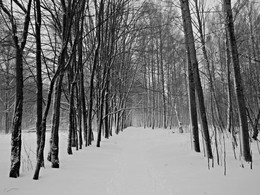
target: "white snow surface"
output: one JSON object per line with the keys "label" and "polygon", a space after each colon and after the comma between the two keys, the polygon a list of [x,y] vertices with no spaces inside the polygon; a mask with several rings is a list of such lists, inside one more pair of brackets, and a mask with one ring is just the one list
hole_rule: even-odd
{"label": "white snow surface", "polygon": [[[103,195],[218,195],[259,195],[260,169],[260,157],[255,143],[252,143],[252,150],[254,154],[253,169],[246,163],[244,163],[245,168],[241,167],[241,161],[235,160],[231,148],[231,143],[227,141],[226,145],[227,149],[227,176],[224,175],[224,165],[219,165],[215,162],[213,168],[208,169],[208,162],[203,153],[196,153],[192,151],[190,141],[190,135],[187,133],[182,134],[174,133],[170,130],[155,129],[157,130],[130,127],[126,129],[118,135],[114,135],[109,139],[102,139],[101,148],[97,148],[94,143],[91,146],[78,151],[73,150],[73,155],[67,155],[66,151],[67,135],[64,131],[60,133],[60,169],[52,169],[49,162],[45,160],[45,168],[41,169],[40,174],[40,178],[36,181],[32,179],[35,163],[35,147],[36,137],[35,133],[22,133],[23,145],[21,173],[19,178],[14,179],[8,177],[10,166],[10,135],[0,135],[0,195],[10,194],[15,195],[52,195],[56,194],[63,195],[76,195],[80,194]],[[45,153],[46,155],[49,148],[48,140],[47,138]]]}

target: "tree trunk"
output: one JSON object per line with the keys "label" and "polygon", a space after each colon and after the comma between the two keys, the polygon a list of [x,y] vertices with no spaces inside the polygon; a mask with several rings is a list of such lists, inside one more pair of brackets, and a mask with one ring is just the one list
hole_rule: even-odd
{"label": "tree trunk", "polygon": [[199,132],[198,125],[197,113],[196,98],[195,86],[193,73],[192,68],[189,52],[187,48],[187,58],[188,80],[188,89],[189,105],[190,121],[190,125],[192,137],[193,148],[195,151],[196,152],[200,152]]}
{"label": "tree trunk", "polygon": [[[83,43],[82,45],[83,39],[84,20],[84,13],[86,1],[85,0],[81,3],[83,3],[82,10],[83,10],[81,19],[81,23],[79,39],[78,48],[78,59],[79,77],[79,93],[80,105],[79,105],[82,115],[82,117],[80,113],[79,116],[81,122],[81,116],[83,119],[83,132],[85,144],[86,147],[88,145],[87,136],[87,113],[85,96],[84,81],[83,61],[82,59],[83,57]],[[80,135],[81,137],[81,132]]]}
{"label": "tree trunk", "polygon": [[234,77],[234,82],[236,94],[237,104],[238,102],[239,117],[240,127],[241,145],[242,155],[245,161],[250,162],[252,161],[252,158],[250,150],[249,139],[248,123],[247,122],[246,107],[244,97],[243,87],[240,69],[238,50],[236,42],[233,20],[231,4],[231,0],[223,0],[224,12],[225,10],[226,16],[226,27],[228,31],[229,38],[231,49],[233,65]]}
{"label": "tree trunk", "polygon": [[79,114],[76,114],[76,118],[78,125],[78,129],[79,137],[78,135],[79,141],[78,140],[79,148],[80,149],[82,149],[83,144],[82,129],[82,101],[80,97],[81,93],[80,95],[80,89],[79,91],[80,86],[78,85],[80,85],[80,81],[79,80],[76,86],[76,92],[77,108],[77,113]]}
{"label": "tree trunk", "polygon": [[51,81],[49,90],[48,94],[47,101],[43,116],[42,122],[40,128],[41,126],[41,132],[42,132],[41,136],[41,140],[38,154],[37,159],[37,161],[35,171],[33,178],[34,180],[38,180],[39,176],[39,174],[42,162],[41,156],[43,156],[45,144],[46,130],[46,124],[47,118],[51,104],[53,90],[56,79],[58,76],[60,72],[60,67],[59,67]]}
{"label": "tree trunk", "polygon": [[12,25],[12,35],[15,47],[15,61],[16,83],[16,99],[13,119],[12,124],[11,147],[11,166],[9,176],[15,178],[19,177],[19,174],[21,162],[21,145],[22,143],[21,138],[22,130],[21,132],[22,125],[23,103],[23,85],[24,87],[23,78],[23,51],[25,47],[27,39],[30,20],[30,13],[32,0],[29,0],[27,6],[27,10],[24,21],[22,35],[21,44],[19,44],[19,39],[17,36],[17,28],[16,21],[14,21],[13,12],[11,13],[3,4],[0,0],[0,7],[8,16]]}
{"label": "tree trunk", "polygon": [[48,160],[52,162],[52,168],[59,168],[59,156],[58,158],[59,150],[59,132],[60,116],[61,90],[62,83],[64,72],[62,71],[60,75],[58,77],[55,84],[54,99],[53,109],[52,124],[51,134],[50,143],[50,151],[48,155]]}
{"label": "tree trunk", "polygon": [[230,53],[229,42],[227,32],[227,30],[225,31],[226,35],[226,39],[225,43],[226,49],[226,56],[227,80],[227,89],[228,95],[227,93],[228,99],[227,117],[227,121],[226,130],[229,132],[234,133],[233,130],[235,128],[232,128],[232,119],[233,113],[232,104],[233,106],[232,99],[232,92],[231,77],[231,73],[230,69],[231,63]]}
{"label": "tree trunk", "polygon": [[[35,13],[36,20],[35,22],[36,42],[36,66],[37,76],[36,74],[37,82],[37,115],[36,124],[37,144],[37,156],[39,155],[39,151],[41,139],[42,132],[41,131],[42,116],[43,108],[43,98],[42,85],[43,87],[42,78],[42,73],[41,54],[41,11],[40,0],[36,0],[35,2],[36,6]],[[42,160],[42,165],[40,166],[44,166],[44,161],[43,152],[41,157],[40,155],[40,159]]]}
{"label": "tree trunk", "polygon": [[188,0],[180,0],[182,12],[182,16],[183,20],[185,37],[187,48],[189,49],[193,73],[194,73],[195,84],[199,106],[200,114],[202,122],[203,132],[206,145],[207,157],[212,160],[213,156],[211,146],[211,142],[209,134],[208,124],[207,120],[206,111],[204,103],[204,96],[201,83],[199,72],[198,63],[196,55],[195,43],[194,40],[192,26]]}
{"label": "tree trunk", "polygon": [[109,82],[107,81],[108,82],[106,87],[105,98],[105,113],[104,124],[105,134],[105,138],[107,138],[108,140],[110,133],[110,122],[109,107],[110,98],[109,93]]}
{"label": "tree trunk", "polygon": [[23,105],[23,53],[21,49],[20,48],[16,48],[16,99],[14,115],[12,125],[11,146],[11,167],[9,176],[14,178],[19,177],[19,172],[21,163],[20,158],[21,160],[21,143],[22,145],[21,136],[21,125],[22,121]]}
{"label": "tree trunk", "polygon": [[98,129],[97,133],[98,131],[97,141],[97,145],[95,146],[100,147],[101,139],[102,130],[103,124],[103,119],[104,103],[105,89],[102,89],[101,94],[99,106],[99,110],[98,113],[99,111],[98,118],[98,122],[97,126],[98,124],[97,131]]}
{"label": "tree trunk", "polygon": [[[89,104],[88,123],[88,145],[91,145],[92,137],[92,117],[93,101],[94,83],[94,79],[96,72],[97,67],[99,62],[100,53],[101,39],[101,27],[103,11],[104,4],[103,0],[101,0],[100,5],[99,11],[98,14],[97,12],[98,16],[97,22],[98,21],[96,33],[97,39],[97,46],[95,50],[94,56],[94,60],[91,74],[90,83],[90,87]],[[97,7],[96,8],[97,10]]]}
{"label": "tree trunk", "polygon": [[85,97],[84,80],[83,66],[81,63],[80,70],[80,95],[82,107],[80,108],[82,108],[83,124],[83,132],[85,144],[85,146],[88,146],[88,139],[87,122],[88,122],[87,119],[88,116],[87,115],[86,102]]}
{"label": "tree trunk", "polygon": [[8,134],[9,132],[9,97],[8,92],[6,89],[5,96],[5,134]]}
{"label": "tree trunk", "polygon": [[69,119],[69,128],[68,139],[67,152],[70,156],[72,153],[72,148],[75,144],[75,130],[76,132],[75,123],[75,115],[74,94],[74,90],[76,83],[77,82],[73,81],[70,88],[70,102]]}
{"label": "tree trunk", "polygon": [[165,81],[164,74],[163,55],[163,42],[162,31],[160,31],[160,64],[161,78],[162,92],[163,108],[163,128],[166,129],[167,127],[167,109],[166,105],[165,88]]}

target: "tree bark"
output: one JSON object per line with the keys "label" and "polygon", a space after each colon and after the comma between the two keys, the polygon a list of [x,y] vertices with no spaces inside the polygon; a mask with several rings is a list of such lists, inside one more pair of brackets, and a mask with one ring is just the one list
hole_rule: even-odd
{"label": "tree bark", "polygon": [[11,168],[9,176],[14,178],[19,177],[19,173],[21,162],[20,163],[21,155],[21,147],[22,143],[21,136],[22,132],[21,131],[22,116],[23,110],[23,53],[21,49],[20,48],[16,48],[16,99],[14,115],[12,125],[11,146]]}
{"label": "tree bark", "polygon": [[190,121],[190,125],[192,137],[193,148],[195,151],[196,152],[200,152],[200,146],[199,135],[198,122],[197,115],[196,96],[194,79],[191,62],[190,57],[189,51],[187,48],[187,58],[188,80],[188,89],[189,105]]}
{"label": "tree bark", "polygon": [[52,168],[59,168],[59,156],[58,158],[59,150],[59,134],[60,114],[60,107],[61,93],[61,89],[64,72],[62,71],[60,75],[58,77],[55,84],[53,111],[52,121],[52,125],[50,143],[50,151],[48,155],[48,160],[51,161],[52,165]]}
{"label": "tree bark", "polygon": [[75,111],[74,94],[74,89],[76,85],[76,83],[74,80],[71,85],[70,92],[70,102],[69,119],[69,128],[68,139],[67,152],[69,155],[73,154],[72,151],[72,146],[75,145],[75,134],[74,132],[76,131],[75,124]]}
{"label": "tree bark", "polygon": [[[15,48],[15,65],[16,81],[15,79],[16,85],[16,98],[14,114],[12,124],[11,147],[11,166],[9,176],[15,178],[19,177],[20,173],[19,174],[21,162],[21,147],[22,143],[21,138],[22,130],[21,132],[22,124],[23,104],[23,85],[24,87],[23,78],[23,53],[26,43],[27,39],[30,20],[30,16],[31,6],[32,0],[29,0],[27,5],[26,14],[24,20],[23,28],[22,33],[21,43],[19,45],[19,39],[17,36],[17,25],[15,19],[13,15],[14,13],[4,6],[2,0],[0,0],[0,7],[3,11],[9,18],[10,22],[12,26],[11,31],[12,29],[12,36]],[[12,7],[12,1],[11,4]]]}
{"label": "tree bark", "polygon": [[198,63],[196,55],[196,52],[194,38],[193,34],[191,18],[190,13],[189,4],[188,0],[180,0],[181,6],[182,14],[184,29],[185,38],[187,47],[190,53],[192,68],[194,76],[195,84],[199,106],[200,114],[202,122],[203,132],[204,137],[206,145],[207,157],[212,160],[213,156],[211,146],[211,142],[209,134],[208,124],[207,120],[206,111],[204,103],[204,96],[202,88],[201,83],[199,72]]}
{"label": "tree bark", "polygon": [[227,131],[232,133],[233,135],[232,120],[233,113],[232,104],[233,106],[232,99],[232,93],[231,76],[231,69],[230,71],[231,61],[229,43],[227,32],[227,30],[225,30],[226,36],[225,47],[226,45],[226,59],[227,77],[227,89],[228,95],[227,93],[228,99],[227,117],[227,122],[226,129]]}
{"label": "tree bark", "polygon": [[234,77],[234,81],[236,96],[237,104],[238,102],[239,118],[240,127],[241,145],[242,155],[245,161],[250,162],[252,161],[252,158],[250,150],[248,125],[247,121],[246,108],[244,96],[242,80],[240,69],[238,50],[237,46],[235,33],[234,28],[233,18],[231,4],[231,0],[223,0],[223,5],[226,16],[226,26],[228,33],[231,49],[233,65]]}
{"label": "tree bark", "polygon": [[[83,0],[82,9],[81,23],[79,39],[78,48],[78,59],[79,77],[79,93],[80,93],[79,97],[80,101],[80,105],[79,106],[82,114],[83,122],[83,132],[85,144],[86,147],[87,145],[87,117],[86,102],[85,98],[84,79],[83,62],[82,57],[83,59],[83,43],[82,45],[83,39],[84,21],[84,14],[86,2],[87,1]],[[79,114],[79,117],[81,121],[81,114]],[[81,137],[81,132],[80,135]]]}
{"label": "tree bark", "polygon": [[46,124],[47,118],[51,104],[52,96],[53,91],[55,82],[60,72],[60,68],[62,67],[59,67],[51,81],[49,90],[48,94],[47,101],[43,116],[42,122],[40,128],[41,126],[41,132],[42,132],[41,136],[41,140],[40,145],[38,156],[35,170],[33,178],[34,180],[38,180],[39,176],[40,169],[41,167],[42,161],[40,157],[43,156],[45,144],[46,130]]}
{"label": "tree bark", "polygon": [[[36,0],[35,3],[36,8],[35,11],[36,12],[35,15],[36,19],[35,23],[36,41],[36,64],[37,76],[36,74],[37,82],[37,114],[36,125],[37,143],[37,156],[38,158],[41,139],[42,132],[41,131],[42,116],[43,108],[43,99],[42,84],[43,86],[42,79],[42,73],[41,54],[41,9],[40,0]],[[41,166],[44,166],[44,161],[43,152],[41,157],[40,155],[40,159],[42,160]]]}

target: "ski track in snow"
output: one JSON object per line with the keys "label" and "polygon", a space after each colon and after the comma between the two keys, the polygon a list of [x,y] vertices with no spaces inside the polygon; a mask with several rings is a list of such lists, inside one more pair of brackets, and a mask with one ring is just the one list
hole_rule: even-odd
{"label": "ski track in snow", "polygon": [[[21,172],[21,177],[14,179],[8,177],[10,165],[10,135],[0,135],[0,195],[50,195],[54,194],[65,195],[91,194],[92,195],[207,195],[259,195],[260,167],[260,156],[257,151],[256,144],[252,145],[254,156],[253,171],[246,165],[244,169],[240,167],[241,162],[234,159],[230,143],[227,143],[227,177],[223,173],[223,166],[216,166],[210,170],[207,169],[207,162],[202,153],[196,153],[191,150],[190,145],[190,135],[174,133],[170,130],[155,129],[155,130],[131,127],[108,139],[102,139],[101,148],[97,148],[94,141],[92,146],[83,149],[78,151],[73,150],[73,155],[67,155],[66,151],[67,141],[67,132],[60,132],[60,169],[52,169],[49,162],[45,161],[46,169],[41,169],[39,181],[32,180],[34,169],[31,165],[35,166],[35,149],[36,135],[33,133],[23,133],[23,144]],[[46,140],[45,157],[49,149],[48,139]]]}

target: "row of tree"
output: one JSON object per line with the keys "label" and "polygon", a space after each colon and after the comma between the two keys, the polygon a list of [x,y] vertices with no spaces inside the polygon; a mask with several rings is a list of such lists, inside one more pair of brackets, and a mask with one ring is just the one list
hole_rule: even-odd
{"label": "row of tree", "polygon": [[[3,89],[6,93],[5,105],[8,110],[11,100],[8,94],[15,93],[15,101],[12,125],[12,145],[10,177],[19,177],[21,151],[22,119],[24,113],[23,109],[29,108],[24,100],[26,87],[32,85],[31,89],[34,93],[34,104],[37,139],[37,164],[34,179],[38,179],[40,169],[44,164],[43,156],[45,144],[46,126],[51,123],[50,149],[48,159],[52,164],[53,168],[59,168],[59,134],[60,124],[67,120],[68,127],[68,154],[72,154],[72,147],[80,148],[91,145],[93,140],[93,124],[97,133],[97,147],[100,147],[102,132],[106,138],[112,135],[112,126],[117,134],[130,123],[130,111],[125,108],[131,104],[129,100],[131,90],[137,70],[137,66],[133,65],[132,58],[133,52],[131,48],[135,40],[136,22],[138,9],[133,5],[134,1],[124,0],[117,1],[111,0],[91,1],[87,0],[83,1],[76,0],[60,1],[34,1],[30,0],[26,2],[15,1],[7,2],[0,1],[2,19],[6,25],[1,32],[6,35],[3,41],[3,48],[5,52],[1,53],[3,61],[1,72],[7,86]],[[9,113],[6,109],[6,133],[9,129]],[[16,91],[12,91],[12,87],[7,87],[12,84]]]}
{"label": "row of tree", "polygon": [[[193,1],[180,0],[179,2],[165,1],[158,3],[147,2],[143,7],[143,14],[140,21],[145,28],[141,30],[138,39],[139,48],[137,54],[142,70],[139,80],[141,87],[138,97],[142,109],[136,110],[136,120],[139,125],[151,127],[166,127],[179,126],[180,132],[184,131],[182,124],[189,124],[194,151],[200,152],[202,145],[205,154],[209,159],[216,159],[219,165],[221,156],[220,151],[224,151],[226,135],[231,135],[234,150],[240,144],[240,155],[246,162],[251,162],[252,158],[250,145],[252,140],[258,142],[259,104],[259,93],[258,70],[257,66],[259,53],[257,44],[259,39],[256,33],[259,26],[258,4],[247,0],[235,2],[232,9],[231,1],[224,1],[207,11],[204,1],[193,0]],[[215,147],[216,154],[215,158],[211,147]],[[200,145],[199,132],[202,136],[202,143]]]}
{"label": "row of tree", "polygon": [[[182,0],[178,2],[170,1],[164,1],[160,4],[148,2],[143,7],[143,16],[140,22],[147,27],[140,31],[138,57],[142,67],[142,75],[138,78],[143,88],[139,95],[143,109],[136,111],[138,124],[150,127],[164,127],[179,126],[180,131],[183,131],[182,124],[190,124],[194,151],[200,152],[199,131],[202,135],[204,153],[209,159],[213,159],[212,147],[216,147],[216,160],[220,163],[219,147],[223,147],[226,134],[231,134],[234,148],[240,143],[240,155],[248,162],[252,161],[250,145],[252,139],[258,141],[259,105],[259,85],[257,73],[258,55],[257,43],[259,39],[256,33],[259,26],[258,4],[247,0],[235,2],[232,10],[231,1],[224,1],[210,9],[206,9],[205,1],[192,0],[192,1]],[[181,9],[177,9],[178,5]]]}

